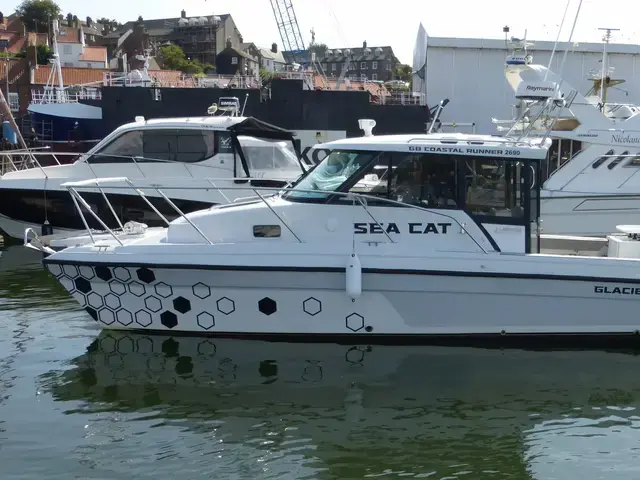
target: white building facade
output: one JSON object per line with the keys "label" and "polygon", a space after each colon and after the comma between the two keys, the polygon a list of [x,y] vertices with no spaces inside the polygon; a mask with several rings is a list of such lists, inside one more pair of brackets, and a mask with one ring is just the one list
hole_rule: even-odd
{"label": "white building facade", "polygon": [[[492,123],[491,117],[504,120],[513,118],[514,93],[504,77],[505,59],[511,52],[504,39],[474,39],[427,37],[426,86],[427,102],[430,107],[437,105],[440,100],[448,97],[450,101],[443,111],[440,118],[443,123],[474,123],[476,133],[497,134],[496,125]],[[561,76],[571,85],[585,95],[594,84],[589,78],[590,71],[601,70],[604,44],[592,43],[575,43],[570,46],[563,70],[561,66],[566,43],[559,43],[550,69]],[[640,45],[620,44],[609,44],[607,48],[608,56],[607,65],[615,68],[611,78],[627,80],[624,84],[608,89],[607,103],[640,103],[640,84],[635,78],[640,72]],[[548,66],[554,43],[549,41],[531,41],[535,44],[527,50],[533,57],[533,63]],[[442,130],[470,133],[470,126],[449,127]]]}

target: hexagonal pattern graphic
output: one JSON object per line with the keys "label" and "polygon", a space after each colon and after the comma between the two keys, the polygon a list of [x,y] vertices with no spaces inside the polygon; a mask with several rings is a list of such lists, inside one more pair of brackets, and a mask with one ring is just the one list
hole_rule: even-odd
{"label": "hexagonal pattern graphic", "polygon": [[80,266],[79,269],[80,275],[88,280],[94,279],[95,275],[92,267],[88,266]]}
{"label": "hexagonal pattern graphic", "polygon": [[74,284],[76,289],[80,292],[86,294],[90,292],[91,290],[91,283],[87,280],[81,277],[74,279]]}
{"label": "hexagonal pattern graphic", "polygon": [[192,288],[193,293],[197,298],[204,299],[208,298],[211,294],[211,291],[210,287],[205,284],[201,282],[195,284]]}
{"label": "hexagonal pattern graphic", "polygon": [[130,283],[129,282],[128,287],[130,293],[138,297],[141,297],[146,294],[146,289],[144,285],[136,281],[134,281]]}
{"label": "hexagonal pattern graphic", "polygon": [[168,328],[173,328],[178,325],[178,320],[176,314],[170,311],[164,311],[160,316],[161,320],[161,324]]}
{"label": "hexagonal pattern graphic", "polygon": [[113,277],[111,271],[108,267],[104,266],[96,266],[95,269],[96,276],[102,280],[106,282],[112,279]]}
{"label": "hexagonal pattern graphic", "polygon": [[119,298],[115,295],[111,293],[108,293],[104,298],[104,302],[107,307],[112,310],[116,310],[120,308],[121,307],[121,303]]}
{"label": "hexagonal pattern graphic", "polygon": [[155,281],[155,274],[149,269],[145,267],[144,267],[136,269],[136,274],[139,280],[145,283],[149,284]]}
{"label": "hexagonal pattern graphic", "polygon": [[114,273],[115,278],[123,282],[127,282],[132,279],[131,278],[131,274],[130,274],[129,270],[123,267],[115,267],[114,270],[113,275]]}
{"label": "hexagonal pattern graphic", "polygon": [[180,296],[173,300],[173,305],[175,310],[180,313],[184,314],[190,311],[191,309],[191,304],[189,300],[184,297]]}
{"label": "hexagonal pattern graphic", "polygon": [[126,286],[122,283],[116,280],[113,280],[109,282],[109,288],[111,292],[119,296],[120,296],[126,293]]}
{"label": "hexagonal pattern graphic", "polygon": [[303,311],[309,315],[314,316],[321,312],[322,310],[321,302],[317,298],[311,297],[303,301]]}
{"label": "hexagonal pattern graphic", "polygon": [[277,306],[276,301],[268,297],[265,297],[258,301],[258,307],[260,312],[266,315],[271,315],[277,311]]}
{"label": "hexagonal pattern graphic", "polygon": [[85,309],[89,314],[95,321],[98,321],[98,312],[94,309],[90,307],[85,307]]}
{"label": "hexagonal pattern graphic", "polygon": [[214,316],[206,312],[202,312],[197,315],[197,324],[202,328],[206,330],[208,330],[215,326],[215,320]]}
{"label": "hexagonal pattern graphic", "polygon": [[69,291],[69,293],[73,293],[76,289],[74,281],[65,276],[62,276],[59,280],[59,282],[65,289]]}
{"label": "hexagonal pattern graphic", "polygon": [[356,313],[352,313],[346,317],[346,327],[350,330],[354,332],[361,331],[364,327],[364,317]]}
{"label": "hexagonal pattern graphic", "polygon": [[161,310],[162,309],[162,305],[161,301],[157,298],[153,296],[149,296],[145,298],[145,304],[146,308],[155,313]]}
{"label": "hexagonal pattern graphic", "polygon": [[87,297],[87,301],[88,305],[97,309],[103,307],[103,300],[101,296],[94,292],[91,292]]}
{"label": "hexagonal pattern graphic", "polygon": [[163,282],[159,283],[155,285],[155,290],[156,294],[163,298],[168,298],[172,296],[173,295],[173,291],[171,286]]}
{"label": "hexagonal pattern graphic", "polygon": [[50,273],[57,277],[61,275],[63,272],[61,266],[57,264],[48,264],[47,267]]}
{"label": "hexagonal pattern graphic", "polygon": [[65,275],[69,276],[69,277],[73,278],[77,277],[79,273],[78,272],[77,267],[74,265],[64,265],[62,268]]}
{"label": "hexagonal pattern graphic", "polygon": [[223,297],[217,300],[216,304],[218,311],[226,315],[232,314],[235,310],[235,302],[231,299],[227,297]]}
{"label": "hexagonal pattern graphic", "polygon": [[150,313],[144,310],[140,310],[135,313],[135,322],[143,327],[147,327],[152,324],[152,318]]}
{"label": "hexagonal pattern graphic", "polygon": [[116,312],[116,318],[118,322],[119,323],[125,326],[129,325],[133,322],[133,318],[132,314],[128,311],[124,309],[121,309]]}
{"label": "hexagonal pattern graphic", "polygon": [[112,325],[115,321],[115,316],[114,312],[108,309],[104,308],[97,313],[101,322],[107,325]]}

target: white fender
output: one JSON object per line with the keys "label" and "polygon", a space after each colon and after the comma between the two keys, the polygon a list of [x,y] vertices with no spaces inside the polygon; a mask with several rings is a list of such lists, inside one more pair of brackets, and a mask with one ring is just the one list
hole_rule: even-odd
{"label": "white fender", "polygon": [[353,300],[361,295],[362,291],[362,268],[358,255],[354,253],[349,256],[346,268],[346,290],[347,296]]}

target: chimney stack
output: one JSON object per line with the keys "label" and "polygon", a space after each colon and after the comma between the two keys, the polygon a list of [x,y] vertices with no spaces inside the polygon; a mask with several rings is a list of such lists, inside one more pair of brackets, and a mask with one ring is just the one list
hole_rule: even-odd
{"label": "chimney stack", "polygon": [[87,15],[86,19],[86,23],[87,27],[91,27],[93,22],[92,21],[91,17],[88,17]]}
{"label": "chimney stack", "polygon": [[226,44],[226,48],[231,48],[232,46],[232,42],[231,37],[227,37]]}
{"label": "chimney stack", "polygon": [[363,49],[366,49],[367,47],[367,42],[365,41],[363,41]]}
{"label": "chimney stack", "polygon": [[2,12],[0,12],[0,24],[3,24],[4,22],[4,16]]}
{"label": "chimney stack", "polygon": [[272,43],[271,50],[271,52],[276,53],[278,53],[278,48],[276,43]]}
{"label": "chimney stack", "polygon": [[183,9],[181,12],[181,18],[186,18],[186,11]]}

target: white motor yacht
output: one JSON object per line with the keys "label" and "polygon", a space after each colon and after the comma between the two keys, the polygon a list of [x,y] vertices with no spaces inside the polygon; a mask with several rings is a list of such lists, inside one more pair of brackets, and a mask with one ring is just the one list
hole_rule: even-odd
{"label": "white motor yacht", "polygon": [[[140,186],[161,185],[170,199],[183,213],[233,201],[238,198],[254,194],[253,187],[280,187],[296,180],[308,167],[295,152],[293,133],[251,117],[217,115],[204,117],[146,120],[142,118],[118,128],[75,162],[44,167],[38,163],[36,153],[27,155],[31,160],[31,168],[14,165],[0,179],[0,230],[10,237],[22,239],[26,228],[37,230],[44,224],[57,233],[74,232],[86,228],[66,188],[61,186],[65,182],[105,177],[126,177]],[[163,217],[176,219],[176,212],[154,190],[148,193],[152,205],[147,204],[133,189],[111,191],[108,205],[100,188],[82,188],[84,201],[96,212],[107,217],[107,226],[114,228],[131,221],[152,227],[164,225]],[[103,228],[90,216],[88,220],[90,228]],[[222,191],[217,187],[244,186],[248,188]]]}
{"label": "white motor yacht", "polygon": [[[550,145],[549,139],[510,138],[482,135],[444,134],[373,136],[373,120],[360,120],[366,135],[323,144],[332,153],[289,189],[236,204],[222,205],[180,216],[164,228],[141,230],[127,240],[116,236],[63,249],[43,259],[46,267],[100,325],[106,328],[184,332],[237,336],[308,336],[331,340],[344,337],[395,338],[538,336],[543,335],[634,335],[640,330],[635,314],[640,304],[639,258],[582,257],[538,254],[539,185],[535,180]],[[633,243],[624,254],[640,257],[639,243]]]}

